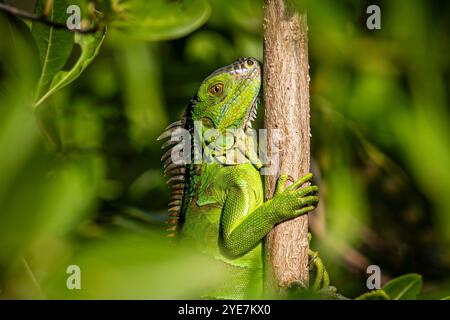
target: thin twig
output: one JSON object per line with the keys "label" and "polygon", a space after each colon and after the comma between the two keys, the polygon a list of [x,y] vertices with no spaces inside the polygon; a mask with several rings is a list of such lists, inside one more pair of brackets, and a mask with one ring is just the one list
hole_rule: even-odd
{"label": "thin twig", "polygon": [[26,257],[22,257],[22,262],[24,265],[25,269],[31,280],[33,284],[34,284],[38,291],[38,293],[41,297],[45,297],[45,295],[44,295],[41,287],[32,270],[25,258]]}
{"label": "thin twig", "polygon": [[6,13],[14,16],[23,18],[29,20],[45,24],[56,29],[64,29],[72,32],[81,33],[94,33],[98,31],[98,25],[91,28],[69,29],[65,23],[55,22],[57,21],[48,20],[45,15],[36,15],[32,13],[22,10],[10,5],[6,4],[0,3],[0,10]]}

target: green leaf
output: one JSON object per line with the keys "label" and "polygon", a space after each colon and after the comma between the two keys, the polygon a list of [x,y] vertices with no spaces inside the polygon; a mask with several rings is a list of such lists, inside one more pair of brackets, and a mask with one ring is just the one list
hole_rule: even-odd
{"label": "green leaf", "polygon": [[445,297],[439,300],[450,300],[450,296],[446,296],[448,297]]}
{"label": "green leaf", "polygon": [[[176,246],[169,244],[158,230],[147,228],[145,232],[127,231],[122,231],[111,233],[104,233],[102,237],[94,241],[86,242],[76,247],[72,255],[68,254],[61,256],[59,261],[49,266],[48,275],[42,282],[42,287],[47,296],[51,299],[187,299],[198,298],[206,292],[210,292],[214,287],[227,280],[224,266],[219,261],[196,252],[193,248],[186,246]],[[84,285],[81,290],[67,290],[66,283],[67,276],[66,269],[69,264],[77,264],[81,269]]]}
{"label": "green leaf", "polygon": [[[51,27],[40,22],[33,22],[32,27],[32,34],[36,43],[39,52],[41,64],[41,71],[35,92],[35,101],[41,97],[45,91],[55,74],[63,68],[70,55],[74,42],[74,34],[68,30]],[[66,10],[68,5],[65,1],[55,1],[49,13],[48,19],[57,22],[64,22],[67,18]],[[35,11],[38,16],[43,14],[46,0],[38,0],[36,3],[36,9]]]}
{"label": "green leaf", "polygon": [[[140,148],[146,145],[152,145],[150,137],[157,136],[163,125],[167,120],[164,104],[161,94],[162,93],[160,80],[161,72],[159,64],[158,50],[155,46],[141,41],[131,41],[129,42],[123,42],[123,46],[117,50],[117,58],[120,63],[120,68],[124,83],[123,87],[125,114],[129,121],[129,134],[134,147]],[[147,107],[150,100],[152,103],[152,108]],[[139,64],[134,62],[139,60]]]}
{"label": "green leaf", "polygon": [[357,300],[389,300],[391,299],[384,290],[374,290],[365,293],[354,299]]}
{"label": "green leaf", "polygon": [[51,95],[70,83],[76,79],[94,59],[97,55],[105,37],[106,29],[104,31],[93,34],[75,34],[75,43],[81,47],[81,53],[75,65],[68,71],[59,71],[54,77],[48,90],[40,99],[35,102],[34,106],[35,108]]}
{"label": "green leaf", "polygon": [[383,286],[383,290],[390,296],[392,300],[415,300],[419,295],[421,291],[422,287],[422,276],[418,274],[410,273],[412,274],[406,274],[396,278],[390,281]]}
{"label": "green leaf", "polygon": [[209,3],[205,0],[186,0],[178,1],[156,0],[117,0],[112,7],[115,14],[111,26],[125,33],[130,36],[140,40],[156,41],[173,39],[182,37],[192,32],[204,24],[210,16],[211,10]]}

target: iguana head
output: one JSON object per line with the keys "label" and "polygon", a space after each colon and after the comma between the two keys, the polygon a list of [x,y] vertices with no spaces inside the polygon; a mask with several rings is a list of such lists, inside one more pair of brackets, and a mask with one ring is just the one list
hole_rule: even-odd
{"label": "iguana head", "polygon": [[209,129],[217,129],[224,134],[226,129],[245,129],[251,125],[251,121],[256,117],[257,102],[261,85],[261,67],[259,62],[253,58],[242,58],[229,65],[216,70],[203,81],[193,101],[192,110],[192,121],[201,121],[204,128]]}

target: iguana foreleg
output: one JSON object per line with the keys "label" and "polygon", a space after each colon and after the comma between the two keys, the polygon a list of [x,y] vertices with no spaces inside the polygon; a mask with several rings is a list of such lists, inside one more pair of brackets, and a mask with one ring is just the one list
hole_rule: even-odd
{"label": "iguana foreleg", "polygon": [[241,177],[232,177],[232,182],[224,204],[221,222],[221,238],[224,251],[230,256],[238,256],[247,252],[261,241],[261,240],[273,227],[277,223],[300,216],[314,209],[319,199],[315,194],[319,191],[317,186],[309,186],[301,189],[301,186],[312,179],[312,174],[308,174],[295,182],[286,189],[284,185],[289,176],[283,174],[278,181],[276,191],[274,197],[261,205],[251,212],[247,212],[250,205],[250,191],[251,189],[246,180]]}

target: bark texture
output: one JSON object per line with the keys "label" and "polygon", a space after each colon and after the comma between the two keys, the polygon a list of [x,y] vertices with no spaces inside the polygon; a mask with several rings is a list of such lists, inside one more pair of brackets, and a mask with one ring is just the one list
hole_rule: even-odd
{"label": "bark texture", "polygon": [[[308,173],[310,169],[310,118],[309,95],[309,71],[306,14],[300,14],[288,8],[285,0],[265,0],[264,32],[264,80],[265,126],[268,131],[268,140],[278,142],[279,157],[271,158],[277,147],[268,142],[268,153],[270,161],[278,161],[279,163],[272,163],[276,169],[275,174],[266,176],[266,198],[270,198],[273,194],[279,173],[286,173],[297,179]],[[283,288],[295,283],[301,283],[304,287],[308,286],[308,217],[305,215],[277,225],[268,235],[266,241],[266,263],[269,288]]]}

